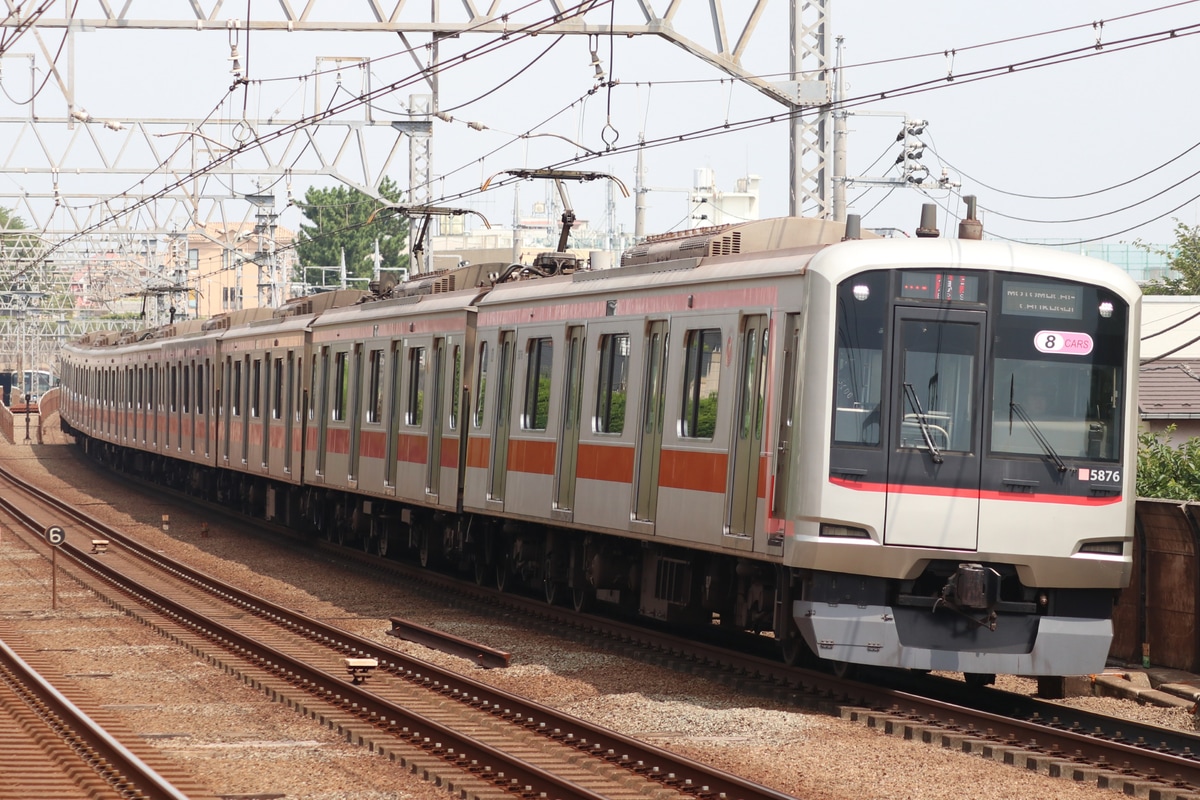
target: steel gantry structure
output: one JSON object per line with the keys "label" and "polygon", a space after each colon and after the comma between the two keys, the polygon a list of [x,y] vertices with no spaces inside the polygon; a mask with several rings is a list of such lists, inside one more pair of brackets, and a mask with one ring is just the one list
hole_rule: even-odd
{"label": "steel gantry structure", "polygon": [[[378,188],[388,174],[407,174],[406,201],[427,205],[434,195],[432,122],[438,111],[439,43],[473,33],[497,41],[541,34],[662,38],[778,103],[790,126],[790,211],[825,215],[829,212],[829,153],[825,133],[831,96],[828,0],[752,0],[730,14],[719,0],[536,0],[530,3],[426,0],[280,0],[256,5],[250,18],[223,0],[158,0],[153,4],[113,3],[109,0],[8,0],[0,26],[0,207],[0,227],[23,222],[22,247],[0,247],[0,370],[37,361],[50,364],[57,342],[91,329],[164,323],[198,291],[187,251],[190,236],[228,248],[232,232],[257,231],[259,249],[245,262],[258,273],[259,302],[277,302],[285,296],[274,241],[263,241],[264,219],[273,233],[276,210],[313,183],[335,181],[380,199]],[[110,35],[120,31],[192,31],[224,34],[230,43],[231,94],[250,83],[244,69],[252,34],[288,34],[291,48],[307,33],[383,33],[398,37],[411,62],[411,76],[395,82],[379,81],[370,69],[355,71],[357,58],[316,56],[304,90],[312,105],[263,114],[238,101],[217,113],[153,115],[116,119],[92,109],[78,95],[78,72],[108,66],[77,63],[77,37]],[[763,16],[785,2],[790,23],[785,80],[769,80],[744,67],[744,57],[765,38]],[[372,101],[386,96],[403,98],[402,112],[380,112]],[[118,299],[134,297],[131,321],[111,318]],[[344,75],[354,75],[356,102],[341,102]],[[137,59],[112,47],[108,59]]]}

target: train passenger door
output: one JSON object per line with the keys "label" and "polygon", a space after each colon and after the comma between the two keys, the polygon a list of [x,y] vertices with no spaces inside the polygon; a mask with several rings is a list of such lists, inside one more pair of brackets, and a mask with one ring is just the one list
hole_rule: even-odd
{"label": "train passenger door", "polygon": [[564,512],[571,511],[574,505],[580,420],[582,371],[584,332],[582,326],[570,326],[567,333],[567,349],[566,380],[564,388],[564,410],[560,435],[559,460],[555,501],[555,509]]}
{"label": "train passenger door", "polygon": [[437,503],[440,492],[441,455],[443,427],[443,411],[442,406],[445,354],[445,338],[434,338],[432,350],[432,371],[428,401],[430,412],[429,417],[430,421],[428,455],[426,470],[426,494],[429,501]]}
{"label": "train passenger door", "polygon": [[781,404],[778,415],[778,432],[776,444],[775,479],[771,511],[775,518],[786,518],[789,514],[790,480],[792,465],[792,442],[795,435],[795,403],[798,396],[800,373],[798,369],[801,329],[799,325],[799,314],[788,315],[783,340],[784,349]]}
{"label": "train passenger door", "polygon": [[[756,521],[759,491],[765,393],[766,356],[768,341],[768,323],[766,315],[754,315],[743,318],[738,347],[739,364],[736,408],[730,460],[730,488],[726,513],[725,532],[727,536],[746,540],[745,545],[751,545]],[[743,543],[727,539],[725,544],[739,546]]]}
{"label": "train passenger door", "polygon": [[512,388],[516,357],[515,346],[516,331],[502,331],[500,337],[498,375],[497,398],[490,465],[488,500],[503,503],[506,481],[508,444],[511,420]]}
{"label": "train passenger door", "polygon": [[668,328],[667,320],[654,320],[649,323],[647,330],[645,367],[643,373],[641,424],[638,436],[638,449],[634,517],[636,521],[655,522],[663,436]]}
{"label": "train passenger door", "polygon": [[986,316],[984,312],[905,307],[896,307],[893,328],[892,384],[889,400],[891,412],[884,540],[886,544],[973,550],[977,547],[981,476],[981,428],[982,368]]}

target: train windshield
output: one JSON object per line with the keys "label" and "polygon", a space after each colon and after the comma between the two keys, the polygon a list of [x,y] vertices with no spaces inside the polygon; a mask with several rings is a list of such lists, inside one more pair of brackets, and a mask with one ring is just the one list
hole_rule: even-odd
{"label": "train windshield", "polygon": [[999,310],[995,325],[990,451],[997,453],[1116,461],[1121,454],[1124,372],[1128,308],[1122,300],[1096,288],[1047,279],[1001,279]]}

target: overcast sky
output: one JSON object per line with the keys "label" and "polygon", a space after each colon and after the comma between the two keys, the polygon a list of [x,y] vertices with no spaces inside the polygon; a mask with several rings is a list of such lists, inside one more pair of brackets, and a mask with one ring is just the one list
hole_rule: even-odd
{"label": "overcast sky", "polygon": [[[1200,138],[1192,81],[1200,71],[1200,4],[1132,1],[982,3],[959,0],[829,0],[833,34],[844,39],[846,94],[851,101],[848,172],[854,176],[893,177],[902,117],[926,120],[924,165],[961,187],[937,191],[852,187],[849,207],[870,226],[915,229],[922,201],[940,203],[942,228],[951,230],[965,193],[979,196],[987,234],[1014,238],[1170,242],[1175,219],[1199,223],[1200,152],[1187,152]],[[658,37],[554,37],[545,34],[446,69],[440,77],[440,106],[456,119],[434,124],[433,173],[439,177],[432,196],[474,208],[501,226],[513,220],[513,190],[475,191],[487,176],[511,168],[564,164],[585,151],[667,138],[780,113],[783,107]],[[228,96],[230,37],[224,32],[143,32],[102,30],[75,37],[77,101],[98,117],[127,120],[172,116],[237,118],[312,113],[317,82],[293,78],[313,71],[318,56],[386,57],[404,49],[397,36],[386,34],[240,34],[252,84]],[[714,169],[718,188],[729,191],[744,174],[760,175],[763,217],[788,213],[788,130],[780,122],[646,150],[650,233],[689,227],[688,188],[698,167]],[[744,68],[783,82],[788,64],[788,2],[772,0],[743,61]],[[703,44],[712,46],[709,3],[685,0],[676,26]],[[414,73],[413,57],[395,54],[371,65],[371,84],[380,87]],[[581,161],[576,167],[611,172],[633,189],[635,156],[625,153]],[[571,188],[578,215],[600,221],[607,192],[598,182]],[[618,0],[587,17],[592,24],[641,22],[635,0]],[[334,75],[321,78],[321,91],[350,97],[362,90],[361,71],[346,69],[339,89]],[[132,5],[139,15],[188,16],[187,2],[160,0]],[[490,34],[469,34],[442,44],[442,62],[496,38]],[[377,118],[401,118],[411,90],[376,100]],[[731,37],[738,35],[749,0],[725,1]],[[349,19],[365,18],[366,2],[320,3]],[[544,1],[514,13],[514,25],[548,16],[551,6]],[[635,201],[618,197],[617,223],[632,232]],[[278,18],[278,0],[250,0],[251,14]],[[545,187],[522,184],[522,207],[545,196]],[[596,87],[592,47],[614,87]],[[15,94],[22,86],[5,60],[4,89]],[[78,16],[97,15],[97,0],[80,0]],[[245,4],[223,4],[221,16],[245,15]],[[407,185],[406,158],[392,175],[402,188]],[[13,116],[17,107],[0,98],[0,115]],[[28,33],[13,50],[36,51]],[[907,87],[927,85],[929,90],[893,97]],[[60,36],[46,30],[42,36],[52,49]],[[458,3],[445,2],[444,14],[462,13]],[[46,101],[41,113],[65,113]],[[524,4],[502,0],[505,10]],[[1175,29],[1175,38],[1152,35]],[[982,70],[993,77],[969,80]]]}

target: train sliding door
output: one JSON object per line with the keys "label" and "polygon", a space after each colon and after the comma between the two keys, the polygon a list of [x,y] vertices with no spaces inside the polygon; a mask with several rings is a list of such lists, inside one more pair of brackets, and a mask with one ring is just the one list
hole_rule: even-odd
{"label": "train sliding door", "polygon": [[897,306],[893,318],[892,382],[888,406],[891,410],[884,542],[888,544],[971,550],[977,548],[981,471],[982,368],[986,312]]}
{"label": "train sliding door", "polygon": [[656,517],[660,463],[662,457],[668,330],[667,320],[655,320],[648,323],[647,330],[645,367],[643,373],[643,384],[640,432],[638,438],[638,448],[634,516],[636,521],[653,523]]}
{"label": "train sliding door", "polygon": [[734,422],[730,462],[730,490],[727,494],[728,499],[725,530],[727,538],[724,543],[729,547],[743,545],[746,550],[752,547],[760,492],[760,466],[763,436],[763,418],[765,411],[765,378],[768,343],[768,324],[766,315],[747,316],[742,322],[738,352],[737,416]]}

